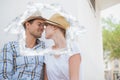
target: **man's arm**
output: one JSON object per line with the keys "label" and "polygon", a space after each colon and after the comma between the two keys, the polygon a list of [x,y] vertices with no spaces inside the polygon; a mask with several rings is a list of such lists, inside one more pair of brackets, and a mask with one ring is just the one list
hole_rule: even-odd
{"label": "man's arm", "polygon": [[12,69],[12,63],[13,65],[12,60],[12,51],[10,45],[11,44],[5,44],[0,54],[0,80],[9,80],[7,79],[11,78],[12,72],[11,73]]}

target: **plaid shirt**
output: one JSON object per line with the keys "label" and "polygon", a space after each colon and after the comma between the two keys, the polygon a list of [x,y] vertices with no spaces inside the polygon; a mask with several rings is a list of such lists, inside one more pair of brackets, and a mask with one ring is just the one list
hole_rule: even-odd
{"label": "plaid shirt", "polygon": [[[44,57],[42,56],[24,56],[20,55],[19,47],[19,43],[17,42],[8,42],[10,43],[6,44],[2,50],[2,53],[0,53],[0,80],[43,80],[43,67]],[[36,50],[39,49],[43,49],[45,47],[44,42],[40,41],[41,42],[32,49]]]}

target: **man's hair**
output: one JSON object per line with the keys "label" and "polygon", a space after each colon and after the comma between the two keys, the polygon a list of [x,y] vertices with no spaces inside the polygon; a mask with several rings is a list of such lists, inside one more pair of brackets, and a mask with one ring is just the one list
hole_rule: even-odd
{"label": "man's hair", "polygon": [[32,19],[28,21],[23,24],[25,30],[26,28],[26,24],[27,22],[31,24],[35,21],[33,20],[38,20],[36,19]]}

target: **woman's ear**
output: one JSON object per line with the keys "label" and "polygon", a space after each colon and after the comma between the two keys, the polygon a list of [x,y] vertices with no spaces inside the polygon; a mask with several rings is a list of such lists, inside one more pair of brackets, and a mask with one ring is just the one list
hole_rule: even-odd
{"label": "woman's ear", "polygon": [[57,26],[53,26],[55,31],[56,30],[59,28]]}

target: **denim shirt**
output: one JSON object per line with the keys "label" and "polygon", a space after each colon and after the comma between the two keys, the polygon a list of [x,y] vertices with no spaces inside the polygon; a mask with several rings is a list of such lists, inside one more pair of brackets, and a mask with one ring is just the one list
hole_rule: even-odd
{"label": "denim shirt", "polygon": [[[0,80],[43,80],[43,68],[44,56],[38,55],[40,56],[26,56],[20,55],[19,43],[14,41],[15,42],[10,42],[7,44],[5,44],[2,50],[2,53],[0,53]],[[38,49],[44,49],[45,47],[44,42],[40,41],[38,45],[36,45],[33,49],[37,50]]]}

